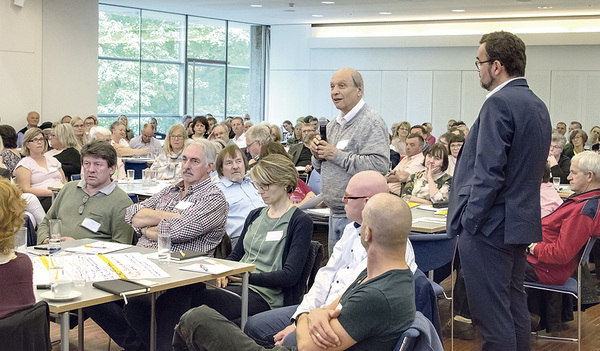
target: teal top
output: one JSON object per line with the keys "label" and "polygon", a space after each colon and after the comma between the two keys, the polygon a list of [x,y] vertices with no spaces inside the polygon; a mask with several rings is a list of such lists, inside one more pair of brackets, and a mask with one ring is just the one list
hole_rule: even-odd
{"label": "teal top", "polygon": [[[279,218],[271,218],[267,215],[268,207],[263,208],[260,215],[250,225],[244,238],[243,245],[245,249],[245,253],[240,261],[246,263],[254,264],[255,268],[254,272],[262,273],[275,271],[283,268],[282,258],[287,238],[287,227],[296,208],[293,206]],[[253,285],[248,286],[258,294],[269,304],[271,308],[283,307],[283,293],[281,288],[270,288]]]}

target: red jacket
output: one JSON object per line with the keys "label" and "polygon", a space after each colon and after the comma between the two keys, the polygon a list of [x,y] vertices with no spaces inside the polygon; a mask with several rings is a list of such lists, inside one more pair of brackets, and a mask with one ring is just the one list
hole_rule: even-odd
{"label": "red jacket", "polygon": [[590,236],[600,236],[600,188],[577,195],[571,196],[553,212],[542,219],[543,240],[535,246],[533,254],[527,256],[527,260],[534,266],[536,274],[540,282],[547,284],[564,284],[576,268],[581,257],[581,250]]}

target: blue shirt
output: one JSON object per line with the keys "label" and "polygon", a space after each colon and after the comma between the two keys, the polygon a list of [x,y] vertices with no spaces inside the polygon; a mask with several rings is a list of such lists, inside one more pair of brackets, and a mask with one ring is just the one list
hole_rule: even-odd
{"label": "blue shirt", "polygon": [[252,184],[250,179],[245,177],[241,184],[235,183],[224,177],[222,177],[214,183],[219,187],[224,194],[229,205],[229,211],[227,219],[226,229],[228,236],[232,239],[236,238],[240,236],[246,219],[251,210],[265,206],[264,202]]}

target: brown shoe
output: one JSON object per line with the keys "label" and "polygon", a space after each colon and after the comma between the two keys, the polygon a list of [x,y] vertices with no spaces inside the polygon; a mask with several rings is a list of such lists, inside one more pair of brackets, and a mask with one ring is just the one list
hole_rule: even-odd
{"label": "brown shoe", "polygon": [[[475,339],[476,333],[475,327],[472,323],[468,323],[454,320],[454,337],[459,339],[466,340],[471,340]],[[449,320],[442,328],[442,333],[444,337],[451,337],[451,331],[452,325],[451,327],[452,320]]]}

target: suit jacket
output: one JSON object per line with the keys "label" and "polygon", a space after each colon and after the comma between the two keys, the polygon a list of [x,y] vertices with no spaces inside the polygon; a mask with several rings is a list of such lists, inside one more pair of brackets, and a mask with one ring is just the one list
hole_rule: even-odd
{"label": "suit jacket", "polygon": [[297,166],[297,163],[299,159],[301,153],[303,149],[304,144],[302,143],[298,143],[300,144],[294,144],[289,147],[289,153],[292,157],[293,164]]}
{"label": "suit jacket", "polygon": [[448,229],[450,235],[471,234],[483,234],[488,236],[497,230],[504,238],[504,244],[523,244],[542,241],[540,199],[540,186],[548,154],[552,128],[548,111],[545,105],[529,88],[525,79],[517,79],[510,82],[486,100],[458,156],[449,200]]}

